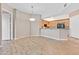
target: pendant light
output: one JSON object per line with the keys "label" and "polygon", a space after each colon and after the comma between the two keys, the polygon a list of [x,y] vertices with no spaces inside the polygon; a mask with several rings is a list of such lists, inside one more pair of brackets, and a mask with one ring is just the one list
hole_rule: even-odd
{"label": "pendant light", "polygon": [[31,6],[32,10],[31,18],[28,20],[33,21],[37,20],[33,17],[33,8],[35,7]]}

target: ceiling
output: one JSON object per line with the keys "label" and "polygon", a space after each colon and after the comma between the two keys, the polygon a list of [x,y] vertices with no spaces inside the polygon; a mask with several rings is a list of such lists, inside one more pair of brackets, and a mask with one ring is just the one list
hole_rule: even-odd
{"label": "ceiling", "polygon": [[[39,14],[43,17],[42,18],[54,17],[64,14],[66,14],[72,11],[74,8],[77,9],[79,8],[79,6],[78,8],[79,4],[76,4],[72,3],[74,4],[66,3],[8,3],[8,5],[10,5],[12,7],[24,12],[28,13],[32,13],[32,10],[34,15],[35,14]],[[32,8],[33,5],[33,9]]]}

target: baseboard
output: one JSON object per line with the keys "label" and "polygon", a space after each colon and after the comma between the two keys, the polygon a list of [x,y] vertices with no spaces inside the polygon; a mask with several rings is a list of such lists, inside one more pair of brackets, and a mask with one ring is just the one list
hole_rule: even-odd
{"label": "baseboard", "polygon": [[57,40],[68,40],[66,39],[61,39],[53,37],[46,36],[44,35],[40,35],[40,36],[52,39]]}
{"label": "baseboard", "polygon": [[37,36],[37,37],[42,35],[30,35],[33,36]]}
{"label": "baseboard", "polygon": [[27,36],[23,36],[21,37],[16,37],[15,40],[25,38]]}
{"label": "baseboard", "polygon": [[[66,39],[61,39],[53,37],[51,37],[43,35],[30,35],[33,36],[40,36],[52,39],[57,40],[68,40]],[[27,37],[31,37],[29,36],[25,36],[21,37],[15,38],[16,40],[19,39],[26,38]]]}
{"label": "baseboard", "polygon": [[79,38],[74,37],[70,36],[70,38],[73,38],[79,40]]}
{"label": "baseboard", "polygon": [[[15,38],[15,40],[23,38],[29,37],[31,36],[21,36],[23,37],[19,37]],[[30,35],[33,36],[41,36],[39,35]]]}
{"label": "baseboard", "polygon": [[55,39],[56,41],[56,38],[52,38],[48,36],[42,35],[40,35],[40,36],[52,39]]}

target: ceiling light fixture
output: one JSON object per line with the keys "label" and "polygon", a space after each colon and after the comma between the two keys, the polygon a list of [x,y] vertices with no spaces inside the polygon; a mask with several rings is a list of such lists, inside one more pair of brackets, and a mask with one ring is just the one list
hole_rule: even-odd
{"label": "ceiling light fixture", "polygon": [[52,21],[55,20],[52,16],[51,18],[46,18],[42,20],[48,21]]}
{"label": "ceiling light fixture", "polygon": [[33,12],[33,8],[35,7],[31,6],[32,10],[31,18],[28,20],[33,21],[37,20],[32,16],[34,15]]}
{"label": "ceiling light fixture", "polygon": [[28,20],[32,21],[35,21],[35,18],[31,18]]}

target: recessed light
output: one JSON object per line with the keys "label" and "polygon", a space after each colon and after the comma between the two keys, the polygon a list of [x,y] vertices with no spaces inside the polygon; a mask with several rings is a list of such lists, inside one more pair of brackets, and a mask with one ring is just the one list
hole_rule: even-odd
{"label": "recessed light", "polygon": [[46,18],[42,20],[48,21],[52,21],[55,20],[52,16],[51,18]]}

